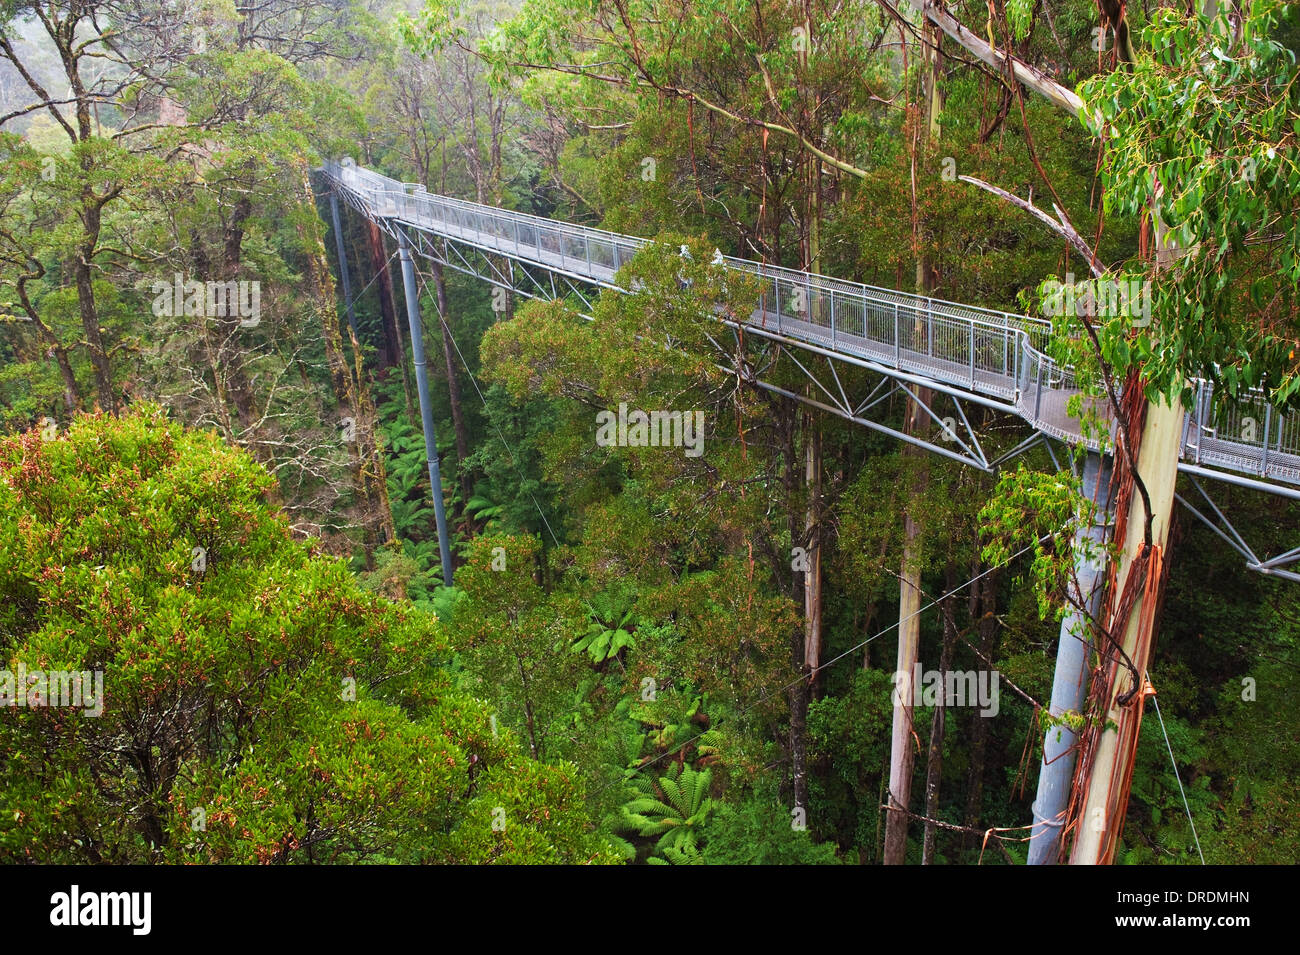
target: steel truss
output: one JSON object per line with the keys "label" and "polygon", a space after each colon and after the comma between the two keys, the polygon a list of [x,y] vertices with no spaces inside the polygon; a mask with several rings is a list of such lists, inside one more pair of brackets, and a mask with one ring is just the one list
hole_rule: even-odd
{"label": "steel truss", "polygon": [[[1033,422],[1035,417],[1024,413],[1025,390],[1034,391],[1031,372],[1023,371],[1017,380],[1024,383],[1009,397],[990,395],[855,354],[784,333],[779,321],[776,328],[719,314],[720,324],[731,331],[730,348],[708,334],[722,369],[747,383],[989,474],[1041,444],[1059,471],[1061,463],[1053,447],[1053,438],[1069,448],[1068,436],[1040,429],[1004,453],[991,458],[984,449],[967,409],[976,404]],[[330,184],[338,196],[396,240],[403,237],[418,255],[522,297],[548,301],[565,300],[584,318],[591,319],[595,297],[601,290],[626,291],[614,281],[614,273],[532,261],[523,255],[512,255],[509,247],[487,250],[470,241],[439,234],[404,220],[399,214],[377,211],[354,190]],[[1300,489],[1213,467],[1202,459],[1200,429],[1195,431],[1194,456],[1185,455],[1178,464],[1214,514],[1213,520],[1180,494],[1175,498],[1244,558],[1250,570],[1300,583],[1300,573],[1286,568],[1300,563],[1300,546],[1269,558],[1259,558],[1209,496],[1198,479],[1210,479],[1300,501]],[[888,399],[899,396],[921,408],[933,427],[920,435],[910,435],[879,419]],[[781,386],[764,376],[784,358],[806,385],[803,391]],[[1183,446],[1191,446],[1192,414],[1185,422]],[[933,396],[928,406],[920,400],[920,389],[928,389]],[[866,382],[857,385],[863,371],[870,373]],[[1073,455],[1065,455],[1074,469]],[[1045,394],[1039,381],[1037,395]]]}
{"label": "steel truss", "polygon": [[[736,350],[727,349],[710,334],[709,339],[724,363],[719,366],[750,384],[989,474],[1041,443],[1059,469],[1059,461],[1046,434],[1039,432],[992,460],[983,448],[966,408],[977,404],[1015,416],[1014,406],[854,356],[843,354],[764,329],[722,317],[721,322],[730,328]],[[379,217],[377,225],[396,241],[401,234],[420,256],[519,296],[546,301],[567,300],[582,317],[590,320],[596,292],[606,289],[623,292],[621,286],[558,269],[546,269],[427,232],[395,218]],[[886,400],[899,395],[921,408],[933,427],[932,436],[910,435],[868,415],[873,410],[886,408]],[[807,394],[783,387],[761,377],[782,358],[787,358],[812,388]],[[851,396],[843,381],[851,370],[874,372],[874,382],[859,386],[866,396]],[[756,338],[768,346],[758,363],[736,358],[740,347]],[[361,215],[370,213],[345,190],[340,193]],[[919,391],[924,387],[934,393],[929,406],[920,401]]]}
{"label": "steel truss", "polygon": [[[738,352],[727,348],[710,335],[709,340],[723,361],[719,366],[753,385],[987,473],[1041,441],[1048,442],[1041,433],[992,461],[984,450],[965,406],[975,403],[1014,415],[1014,409],[1008,404],[970,394],[869,361],[814,346],[723,317],[720,321],[731,329],[733,341],[738,348],[754,337],[768,345],[765,362],[737,361]],[[431,235],[405,222],[384,218],[379,226],[395,240],[400,233],[419,255],[455,271],[485,281],[514,295],[546,301],[566,299],[581,316],[590,320],[596,291],[604,289],[623,291],[619,286],[556,270],[543,269],[449,239]],[[867,414],[874,409],[883,409],[887,399],[899,395],[921,407],[933,426],[934,437],[909,435]],[[782,387],[760,376],[783,358],[787,359],[814,389],[805,394]],[[847,369],[874,372],[876,381],[865,396],[851,398],[844,384]],[[928,406],[920,401],[919,389],[928,388],[936,394]]]}
{"label": "steel truss", "polygon": [[[976,467],[991,467],[965,421],[958,430],[963,404],[981,404],[1017,415],[1037,430],[1069,444],[1097,446],[1068,412],[1069,399],[1085,390],[1071,369],[1061,367],[1043,352],[1051,330],[1044,320],[869,286],[717,254],[716,263],[761,280],[765,289],[753,316],[734,316],[750,335],[771,338],[809,357],[802,371],[827,412],[868,424],[833,380],[835,365],[854,365],[953,399],[952,427],[940,432],[945,448],[925,439],[922,446]],[[589,313],[595,289],[617,289],[618,270],[647,245],[647,240],[431,194],[415,183],[400,183],[346,161],[323,166],[330,188],[370,220],[381,223],[390,234],[402,233],[422,252],[454,268],[534,298],[568,297]],[[1278,414],[1254,391],[1212,417],[1213,388],[1198,379],[1194,407],[1185,415],[1179,467],[1180,471],[1300,499],[1300,416]],[[811,371],[821,359],[829,368]]]}
{"label": "steel truss", "polygon": [[1190,476],[1191,483],[1214,515],[1214,520],[1207,516],[1191,501],[1176,492],[1175,498],[1235,551],[1245,559],[1247,568],[1269,576],[1277,577],[1293,582],[1300,582],[1300,573],[1285,568],[1300,561],[1300,547],[1296,547],[1273,557],[1261,559],[1245,540],[1221,509],[1215,503],[1196,476]]}

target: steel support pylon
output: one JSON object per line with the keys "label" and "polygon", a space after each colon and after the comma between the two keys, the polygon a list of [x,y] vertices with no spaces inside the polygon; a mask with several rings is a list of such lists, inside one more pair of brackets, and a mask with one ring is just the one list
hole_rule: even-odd
{"label": "steel support pylon", "polygon": [[431,484],[444,584],[449,587],[453,585],[453,575],[438,459],[436,431],[432,414],[423,341],[423,332],[413,262],[409,244],[400,230],[397,234],[408,320],[412,342],[412,357],[415,370],[428,468]]}
{"label": "steel support pylon", "polygon": [[339,269],[344,298],[345,311],[354,342],[360,341],[357,329],[350,277],[339,211],[337,194],[331,190],[329,197],[331,216],[339,264]]}
{"label": "steel support pylon", "polygon": [[[1067,713],[1080,714],[1086,694],[1090,648],[1090,618],[1097,614],[1105,579],[1106,562],[1103,548],[1113,517],[1113,503],[1110,499],[1112,468],[1110,459],[1089,451],[1083,469],[1083,494],[1097,506],[1091,523],[1080,528],[1074,540],[1075,570],[1078,592],[1073,595],[1079,606],[1069,606],[1061,623],[1052,695],[1049,710],[1050,716],[1058,719]],[[1037,797],[1033,805],[1033,819],[1027,861],[1029,865],[1055,864],[1058,860],[1064,823],[1076,761],[1078,736],[1068,725],[1050,725],[1045,734]]]}

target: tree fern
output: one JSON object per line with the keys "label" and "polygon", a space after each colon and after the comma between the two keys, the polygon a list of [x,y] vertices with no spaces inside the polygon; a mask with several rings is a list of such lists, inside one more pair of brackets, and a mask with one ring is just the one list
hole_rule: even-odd
{"label": "tree fern", "polygon": [[696,770],[674,762],[666,773],[656,779],[646,775],[640,775],[633,780],[634,790],[638,793],[621,808],[622,830],[647,838],[656,838],[650,862],[657,856],[663,861],[682,864],[697,858],[702,832],[716,807],[715,801],[709,796],[713,775],[710,769]]}
{"label": "tree fern", "polygon": [[486,530],[491,530],[504,512],[504,508],[490,499],[479,494],[473,494],[465,504],[465,512],[475,520],[484,522]]}
{"label": "tree fern", "polygon": [[[611,613],[607,596],[604,600],[598,599],[588,606],[591,619],[586,633],[575,642],[572,648],[574,652],[586,652],[594,664],[600,664],[619,655],[623,650],[635,647],[634,628],[631,624],[634,612],[630,608],[622,611],[621,616]],[[618,623],[609,623],[613,619]]]}

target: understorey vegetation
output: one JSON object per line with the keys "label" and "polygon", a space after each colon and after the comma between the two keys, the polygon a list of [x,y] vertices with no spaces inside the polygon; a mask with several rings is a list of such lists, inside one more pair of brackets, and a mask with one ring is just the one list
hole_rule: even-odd
{"label": "understorey vegetation", "polygon": [[[1142,423],[1110,432],[1112,393],[1127,409],[1216,395],[1209,417],[1186,427],[1281,454],[1299,438],[1300,18],[1283,2],[1187,3],[648,0],[273,0],[255,5],[92,0],[0,4],[0,679],[0,863],[1024,864],[1045,735],[1106,725],[1103,708],[1049,716],[1057,652],[1090,513],[1080,476],[1087,449],[1035,433],[1004,401],[970,402],[874,363],[841,363],[737,325],[758,312],[815,322],[813,293],[727,266],[727,256],[872,286],[900,353],[956,347],[897,309],[914,294],[989,310],[987,342],[970,345],[970,375],[1015,347],[1010,314],[1080,387],[1070,408],[1122,471]],[[1146,672],[1161,707],[1146,705],[1114,862],[1159,864],[1293,862],[1299,854],[1300,584],[1246,567],[1299,545],[1300,504],[1288,496],[1183,475],[1178,494],[1233,530],[1173,508]],[[430,193],[649,239],[604,290],[434,238],[405,271],[395,229],[353,209],[320,167],[344,159]],[[17,674],[102,673],[102,714],[51,704],[56,680],[30,698]],[[1101,674],[1115,641],[1092,620],[1089,672]],[[441,496],[454,578],[444,580],[434,496]],[[1123,540],[1101,543],[1092,558],[1119,567]],[[421,407],[424,386],[437,441],[428,448]],[[410,308],[427,362],[414,362]]]}

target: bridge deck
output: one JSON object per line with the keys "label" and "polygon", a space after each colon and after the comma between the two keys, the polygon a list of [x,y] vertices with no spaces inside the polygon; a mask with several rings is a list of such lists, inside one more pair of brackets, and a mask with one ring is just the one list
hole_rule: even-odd
{"label": "bridge deck", "polygon": [[[726,266],[767,279],[768,289],[747,325],[761,332],[932,381],[954,390],[999,401],[1041,431],[1074,444],[1082,441],[1079,421],[1066,414],[1067,401],[1079,390],[1071,370],[1058,367],[1043,351],[1051,327],[1045,320],[927,298],[726,256]],[[324,169],[334,188],[374,222],[398,222],[423,232],[605,288],[617,289],[617,271],[646,244],[646,240],[435,195],[361,168],[330,163]],[[1281,417],[1256,396],[1233,407],[1216,423],[1211,415],[1212,390],[1208,383],[1196,382],[1196,401],[1187,415],[1181,451],[1182,464],[1222,468],[1271,482],[1300,484],[1300,416]]]}

